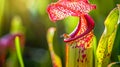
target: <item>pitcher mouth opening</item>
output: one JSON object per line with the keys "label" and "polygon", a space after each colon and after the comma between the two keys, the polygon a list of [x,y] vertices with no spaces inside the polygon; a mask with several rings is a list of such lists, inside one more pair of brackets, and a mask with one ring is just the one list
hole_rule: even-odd
{"label": "pitcher mouth opening", "polygon": [[69,42],[74,41],[82,37],[91,32],[94,28],[95,23],[94,22],[92,18],[87,14],[81,14],[80,19],[78,23],[78,24],[73,32],[68,35],[64,34],[64,42]]}
{"label": "pitcher mouth opening", "polygon": [[96,5],[92,4],[90,4],[88,0],[59,0],[55,3],[53,3],[48,6],[47,11],[49,15],[50,20],[54,22],[58,20],[61,20],[69,16],[76,16],[80,18],[78,25],[75,30],[74,32],[69,35],[65,35],[64,40],[64,42],[69,42],[74,41],[84,36],[92,31],[94,27],[94,22],[93,20],[88,14],[90,11],[96,9]]}

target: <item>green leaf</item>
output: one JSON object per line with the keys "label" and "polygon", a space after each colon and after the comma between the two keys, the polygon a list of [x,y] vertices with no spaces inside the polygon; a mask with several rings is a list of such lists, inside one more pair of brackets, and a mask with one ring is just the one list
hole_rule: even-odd
{"label": "green leaf", "polygon": [[116,8],[112,10],[106,19],[104,25],[105,23],[105,28],[103,33],[98,44],[97,50],[96,53],[97,59],[96,63],[96,67],[107,67],[108,63],[110,62],[110,58],[113,46],[116,34],[118,26],[119,21],[118,20],[119,16],[119,12],[118,8]]}
{"label": "green leaf", "polygon": [[[116,36],[113,48],[111,57],[111,61],[114,62],[120,62],[120,25],[119,23],[118,27]],[[120,15],[119,17],[119,21],[120,23]],[[120,13],[120,9],[119,7],[119,11]],[[119,6],[119,5],[118,4],[118,6]]]}
{"label": "green leaf", "polygon": [[15,37],[15,42],[16,50],[19,62],[21,66],[22,67],[24,67],[24,63],[22,57],[20,44],[20,40],[18,36]]}
{"label": "green leaf", "polygon": [[23,25],[22,26],[22,21],[20,17],[18,16],[14,16],[16,17],[13,17],[11,24],[11,28],[10,32],[15,34],[16,33],[23,33],[24,35],[25,29]]}
{"label": "green leaf", "polygon": [[[53,45],[53,39],[56,28],[52,27],[48,29],[47,36],[47,40],[49,48],[49,50],[50,52],[53,65],[53,67],[62,67],[62,65],[60,57],[54,52]],[[59,47],[58,46],[58,48],[59,48]]]}
{"label": "green leaf", "polygon": [[3,17],[4,6],[5,0],[0,0],[0,36],[2,32],[2,15]]}
{"label": "green leaf", "polygon": [[118,57],[118,58],[120,62],[120,54]]}

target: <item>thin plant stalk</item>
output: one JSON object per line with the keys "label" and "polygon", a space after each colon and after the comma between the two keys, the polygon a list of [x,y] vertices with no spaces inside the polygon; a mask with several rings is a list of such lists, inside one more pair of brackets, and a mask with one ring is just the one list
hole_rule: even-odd
{"label": "thin plant stalk", "polygon": [[[114,62],[110,63],[107,67],[116,67],[117,66],[117,67],[120,66],[120,62]],[[115,66],[115,65],[116,65],[116,66]]]}
{"label": "thin plant stalk", "polygon": [[2,15],[3,17],[4,6],[5,0],[0,0],[0,35],[1,37],[2,29]]}
{"label": "thin plant stalk", "polygon": [[53,67],[62,67],[62,65],[60,57],[54,52],[53,45],[53,41],[54,33],[56,29],[57,28],[52,27],[48,29],[47,35],[47,39],[50,53],[53,65]]}
{"label": "thin plant stalk", "polygon": [[24,67],[24,63],[22,57],[20,44],[20,40],[18,36],[16,36],[15,39],[15,44],[17,55],[19,62],[21,66],[22,67]]}

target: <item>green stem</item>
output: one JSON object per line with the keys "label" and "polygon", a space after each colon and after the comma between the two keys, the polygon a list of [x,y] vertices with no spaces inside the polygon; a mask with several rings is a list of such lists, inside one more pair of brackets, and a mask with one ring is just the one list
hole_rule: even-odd
{"label": "green stem", "polygon": [[17,54],[19,62],[21,66],[22,67],[24,67],[24,63],[22,57],[20,45],[20,40],[18,36],[16,36],[15,39],[15,43]]}
{"label": "green stem", "polygon": [[53,45],[53,39],[56,28],[52,27],[48,29],[47,36],[47,40],[49,48],[49,50],[50,52],[53,65],[53,67],[62,67],[62,65],[60,57],[54,52]]}
{"label": "green stem", "polygon": [[5,0],[0,0],[0,35],[1,37],[2,29],[2,19],[4,7],[4,4]]}

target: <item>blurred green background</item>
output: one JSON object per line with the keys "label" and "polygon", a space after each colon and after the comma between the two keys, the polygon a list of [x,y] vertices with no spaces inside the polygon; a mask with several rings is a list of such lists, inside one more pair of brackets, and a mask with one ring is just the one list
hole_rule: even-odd
{"label": "blurred green background", "polygon": [[[16,22],[20,22],[24,29],[22,27],[22,31],[26,32],[25,33],[25,39],[26,37],[25,45],[23,53],[23,58],[25,65],[25,67],[52,67],[52,64],[49,51],[47,42],[46,37],[47,32],[48,28],[52,27],[56,27],[57,28],[54,39],[54,49],[56,54],[62,59],[62,63],[63,67],[65,67],[65,43],[63,42],[63,38],[59,37],[64,33],[69,33],[74,29],[77,24],[78,18],[73,17],[69,17],[64,20],[58,21],[55,23],[51,22],[49,18],[46,10],[48,5],[53,2],[57,2],[54,0],[0,0],[0,37],[1,37],[10,33],[11,31],[11,24],[17,16],[19,19],[16,20]],[[96,4],[97,8],[98,9],[94,10],[89,13],[93,18],[95,22],[95,25],[94,32],[97,38],[97,41],[99,41],[99,39],[104,29],[104,21],[106,17],[112,9],[116,7],[117,6],[115,5],[120,3],[120,0],[90,0],[91,3]],[[120,34],[120,32],[117,33]],[[119,42],[120,41],[116,42],[119,43]],[[118,38],[120,39],[119,36]]]}

